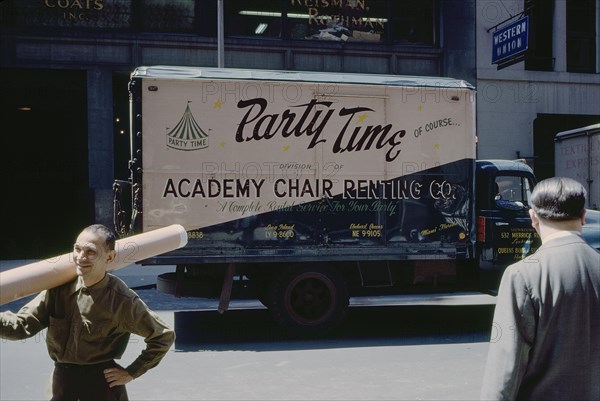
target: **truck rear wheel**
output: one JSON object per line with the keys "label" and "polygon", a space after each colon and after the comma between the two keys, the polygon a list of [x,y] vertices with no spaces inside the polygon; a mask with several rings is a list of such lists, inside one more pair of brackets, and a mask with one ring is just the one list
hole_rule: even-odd
{"label": "truck rear wheel", "polygon": [[276,322],[293,335],[306,336],[314,336],[326,334],[338,326],[343,319],[347,311],[349,299],[346,283],[343,276],[335,270],[324,268],[292,267],[286,270],[274,278],[269,293],[269,309]]}

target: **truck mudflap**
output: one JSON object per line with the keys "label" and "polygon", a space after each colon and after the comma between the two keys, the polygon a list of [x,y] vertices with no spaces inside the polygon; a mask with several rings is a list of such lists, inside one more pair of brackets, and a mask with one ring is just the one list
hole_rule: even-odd
{"label": "truck mudflap", "polygon": [[218,312],[222,314],[223,313],[228,310],[231,297],[232,290],[233,284],[233,279],[235,271],[235,264],[229,263],[226,270],[220,297],[219,301]]}

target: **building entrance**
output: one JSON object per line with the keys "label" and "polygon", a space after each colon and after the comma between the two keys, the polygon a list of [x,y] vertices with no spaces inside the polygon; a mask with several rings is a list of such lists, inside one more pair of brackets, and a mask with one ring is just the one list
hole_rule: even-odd
{"label": "building entrance", "polygon": [[1,259],[34,259],[50,257],[70,251],[74,239],[80,230],[91,221],[92,212],[88,186],[87,102],[86,91],[86,76],[85,71],[24,69],[1,69],[0,74],[0,112],[3,117],[0,126],[0,158],[2,165],[0,172],[4,205],[1,209],[1,218],[4,240],[0,241]]}

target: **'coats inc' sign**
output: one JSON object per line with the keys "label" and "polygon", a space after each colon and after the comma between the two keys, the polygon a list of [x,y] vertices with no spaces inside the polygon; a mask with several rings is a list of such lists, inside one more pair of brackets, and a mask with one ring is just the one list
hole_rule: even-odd
{"label": "'coats inc' sign", "polygon": [[497,64],[507,60],[523,53],[528,49],[528,41],[529,21],[528,16],[524,16],[524,17],[506,26],[499,29],[493,33],[492,58],[492,64]]}

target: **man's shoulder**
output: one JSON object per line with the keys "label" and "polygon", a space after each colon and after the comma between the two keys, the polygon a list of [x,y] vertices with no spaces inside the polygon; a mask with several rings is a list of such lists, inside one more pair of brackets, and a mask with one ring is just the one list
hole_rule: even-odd
{"label": "man's shoulder", "polygon": [[570,269],[563,269],[563,267],[572,264],[566,261],[573,259],[573,255],[577,254],[581,260],[589,260],[596,266],[595,262],[600,256],[599,252],[587,244],[579,235],[569,235],[550,240],[545,243],[533,254],[532,254],[506,268],[506,275],[521,276],[526,280],[535,279],[537,280],[541,274],[556,274]]}
{"label": "man's shoulder", "polygon": [[62,294],[64,293],[68,295],[76,291],[79,280],[79,278],[77,277],[61,285],[45,290],[48,294],[53,295],[58,294]]}
{"label": "man's shoulder", "polygon": [[134,299],[137,295],[123,280],[116,276],[109,273],[107,273],[108,279],[107,288],[114,292],[118,295],[124,297]]}
{"label": "man's shoulder", "polygon": [[534,271],[538,271],[540,265],[539,260],[530,256],[519,261],[507,267],[504,273],[505,276],[517,276],[525,274],[526,275],[531,275]]}
{"label": "man's shoulder", "polygon": [[522,259],[508,266],[504,273],[505,278],[512,277],[512,281],[519,280],[518,277],[527,282],[538,277],[541,273],[543,269],[542,267],[543,261],[546,257],[544,250],[540,248],[537,252]]}
{"label": "man's shoulder", "polygon": [[522,260],[527,263],[536,262],[547,259],[551,261],[558,256],[558,257],[571,256],[573,253],[589,255],[598,255],[598,251],[589,245],[580,235],[570,233],[560,237],[552,238],[544,243],[542,245],[535,253]]}

